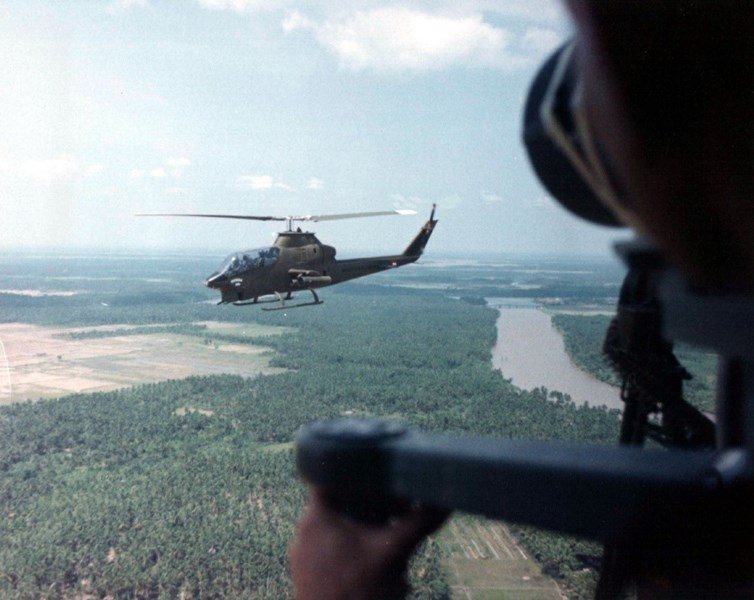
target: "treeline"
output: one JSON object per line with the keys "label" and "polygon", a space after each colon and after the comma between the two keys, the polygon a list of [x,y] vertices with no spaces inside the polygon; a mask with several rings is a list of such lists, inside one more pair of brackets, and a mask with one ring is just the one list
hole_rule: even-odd
{"label": "treeline", "polygon": [[74,331],[57,334],[56,337],[72,340],[81,340],[125,336],[152,334],[172,334],[197,335],[206,333],[207,326],[203,324],[185,323],[180,324],[145,326],[135,326],[123,328],[105,329],[91,329],[78,331]]}
{"label": "treeline", "polygon": [[536,298],[536,299],[559,298],[574,302],[599,302],[617,297],[619,290],[618,283],[611,287],[607,287],[603,285],[575,285],[564,283],[545,284],[540,287],[524,287],[518,288],[514,287],[478,286],[449,287],[445,293],[456,296],[471,293],[485,297]]}
{"label": "treeline", "polygon": [[[563,335],[567,351],[575,363],[601,380],[614,385],[620,385],[619,379],[602,353],[603,342],[611,317],[604,315],[595,315],[585,316],[565,314],[555,314],[552,320],[553,324]],[[692,379],[684,383],[684,398],[700,409],[710,412],[714,411],[714,398],[716,382],[716,371],[717,359],[715,355],[682,343],[675,345],[675,353],[679,361],[692,375]]]}
{"label": "treeline", "polygon": [[552,323],[556,328],[562,334],[567,352],[571,358],[578,366],[587,371],[602,381],[615,386],[620,386],[620,382],[612,367],[602,352],[604,339],[611,317],[606,315],[589,315],[555,314],[552,318]]}

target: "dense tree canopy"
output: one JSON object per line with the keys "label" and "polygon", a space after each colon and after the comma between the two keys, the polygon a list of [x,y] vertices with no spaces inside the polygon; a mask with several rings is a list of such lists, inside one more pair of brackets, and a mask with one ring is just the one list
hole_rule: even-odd
{"label": "dense tree canopy", "polygon": [[[610,444],[617,438],[617,414],[574,404],[559,394],[543,389],[520,391],[490,367],[490,350],[494,342],[496,312],[477,303],[460,302],[430,291],[343,286],[316,309],[273,313],[204,304],[179,279],[179,292],[135,294],[133,286],[120,284],[73,297],[27,298],[0,294],[0,318],[57,325],[158,324],[167,331],[232,342],[263,344],[275,352],[273,363],[287,372],[250,379],[227,375],[174,380],[106,393],[73,395],[53,400],[0,407],[0,596],[9,598],[70,597],[86,594],[124,598],[214,598],[237,597],[280,598],[290,596],[286,550],[304,495],[295,477],[291,442],[298,427],[315,419],[347,414],[393,417],[433,431]],[[594,577],[578,556],[598,553],[596,546],[524,529],[521,538],[550,573],[567,581],[574,596],[585,594]],[[437,543],[428,543],[413,570],[416,597],[445,598],[449,590]],[[209,331],[194,323],[207,320],[282,324],[294,328],[284,335],[257,338]],[[82,337],[113,334],[84,332]]]}

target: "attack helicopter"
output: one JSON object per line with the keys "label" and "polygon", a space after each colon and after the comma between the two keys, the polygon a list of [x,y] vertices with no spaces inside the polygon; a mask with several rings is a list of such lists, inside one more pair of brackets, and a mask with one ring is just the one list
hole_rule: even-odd
{"label": "attack helicopter", "polygon": [[[322,243],[313,232],[303,231],[298,226],[294,231],[294,222],[316,222],[376,216],[417,214],[412,210],[401,210],[323,215],[289,216],[266,216],[209,214],[159,213],[139,214],[135,216],[219,218],[264,221],[286,221],[286,230],[279,232],[273,245],[234,253],[227,257],[216,271],[206,279],[205,286],[220,291],[221,297],[218,304],[232,304],[238,306],[277,302],[277,307],[266,307],[262,310],[278,310],[323,304],[315,290],[324,287],[413,263],[419,259],[438,221],[434,218],[436,206],[433,204],[429,219],[401,254],[385,256],[337,260],[335,247]],[[312,301],[293,304],[285,304],[294,298],[293,293],[309,291],[313,297]]]}

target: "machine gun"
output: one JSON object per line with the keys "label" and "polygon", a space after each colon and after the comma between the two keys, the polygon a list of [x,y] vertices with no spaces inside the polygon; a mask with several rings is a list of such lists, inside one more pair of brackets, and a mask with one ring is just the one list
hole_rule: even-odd
{"label": "machine gun", "polygon": [[715,447],[714,425],[708,417],[683,399],[683,381],[693,378],[674,355],[672,342],[663,337],[661,304],[658,295],[658,283],[662,278],[663,262],[659,253],[650,246],[640,243],[619,244],[617,249],[629,268],[620,293],[616,316],[609,326],[604,343],[603,352],[622,381],[621,398],[625,403],[620,438],[620,444],[641,446],[647,437],[664,446],[701,449]]}
{"label": "machine gun", "polygon": [[[663,265],[652,248],[636,243],[620,249],[629,267],[615,319],[606,337],[606,350],[623,378],[622,397],[625,402],[620,447],[610,447],[426,435],[389,422],[353,419],[318,422],[300,430],[297,441],[298,470],[305,480],[336,490],[342,512],[367,522],[382,522],[407,502],[417,502],[443,509],[456,509],[601,541],[606,545],[597,598],[614,598],[635,578],[651,578],[658,597],[728,596],[751,591],[754,567],[750,545],[754,538],[754,457],[751,450],[754,427],[754,361],[754,304],[743,298],[706,295],[689,290],[675,272]],[[689,376],[673,356],[671,340],[682,340],[716,350],[720,355],[720,377],[715,424],[682,399],[682,381]],[[638,449],[648,437],[670,448]]]}

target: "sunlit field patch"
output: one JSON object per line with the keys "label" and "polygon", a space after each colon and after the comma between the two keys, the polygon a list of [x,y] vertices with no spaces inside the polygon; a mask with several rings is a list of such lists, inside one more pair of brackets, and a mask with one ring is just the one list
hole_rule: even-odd
{"label": "sunlit field patch", "polygon": [[[4,344],[9,370],[10,385],[2,388],[0,403],[5,404],[29,399],[52,398],[74,392],[107,391],[128,386],[190,376],[225,373],[246,376],[274,373],[282,371],[269,366],[270,350],[263,346],[227,342],[212,337],[211,331],[233,332],[238,325],[219,323],[208,324],[207,334],[185,335],[161,332],[155,325],[155,334],[123,335],[70,339],[72,334],[81,334],[81,329],[64,329],[17,323],[0,324],[0,339]],[[278,328],[260,325],[243,326],[249,337],[277,333]],[[94,329],[99,333],[125,333],[133,329],[125,325]]]}

